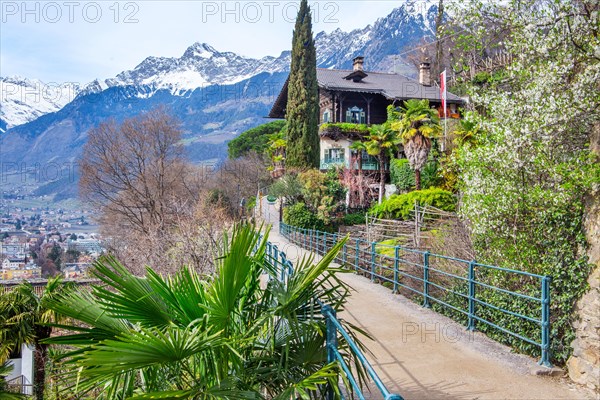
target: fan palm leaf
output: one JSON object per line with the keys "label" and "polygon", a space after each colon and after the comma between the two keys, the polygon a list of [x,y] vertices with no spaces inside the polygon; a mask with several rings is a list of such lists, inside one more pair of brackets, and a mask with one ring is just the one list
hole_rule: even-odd
{"label": "fan palm leaf", "polygon": [[[325,326],[319,301],[329,303],[341,311],[349,290],[335,275],[340,271],[330,265],[344,243],[340,243],[316,265],[310,257],[300,261],[294,273],[284,282],[277,280],[278,271],[266,257],[266,235],[261,239],[253,225],[239,225],[225,238],[214,276],[201,278],[193,270],[185,268],[173,277],[163,277],[149,269],[146,277],[135,277],[114,259],[102,258],[96,266],[96,275],[103,283],[88,294],[78,293],[68,294],[51,302],[52,308],[83,322],[83,327],[76,324],[70,327],[72,335],[49,339],[51,343],[71,345],[73,349],[63,356],[63,362],[72,372],[64,374],[66,384],[83,392],[102,389],[105,398],[255,398],[286,396],[317,396],[323,385],[337,381],[339,374],[335,367],[326,363]],[[350,364],[356,362],[342,340],[339,347]],[[260,286],[260,276],[263,272],[271,277],[265,289]]]}

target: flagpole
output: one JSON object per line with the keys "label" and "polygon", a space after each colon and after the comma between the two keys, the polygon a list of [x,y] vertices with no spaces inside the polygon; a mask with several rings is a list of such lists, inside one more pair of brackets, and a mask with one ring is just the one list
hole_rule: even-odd
{"label": "flagpole", "polygon": [[444,132],[442,146],[442,151],[446,151],[447,131],[447,99],[446,76],[446,69],[440,75],[440,94],[442,105],[444,121]]}

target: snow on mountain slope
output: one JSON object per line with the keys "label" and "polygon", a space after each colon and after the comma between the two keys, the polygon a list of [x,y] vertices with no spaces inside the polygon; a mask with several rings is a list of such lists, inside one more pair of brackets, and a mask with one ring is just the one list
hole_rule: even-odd
{"label": "snow on mountain slope", "polygon": [[[249,58],[230,52],[221,52],[205,43],[196,43],[186,49],[181,57],[148,57],[132,70],[122,72],[113,78],[93,81],[81,87],[75,84],[47,85],[38,80],[15,77],[0,78],[0,133],[18,125],[32,121],[42,115],[57,111],[77,96],[81,97],[116,87],[127,87],[130,96],[143,99],[151,98],[159,91],[167,91],[174,96],[188,97],[194,90],[214,85],[233,85],[264,73],[274,74],[289,71],[290,51],[284,51],[278,57],[268,56],[258,59]],[[318,67],[348,69],[352,67],[352,59],[357,56],[365,56],[365,66],[367,70],[403,72],[408,75],[415,72],[396,55],[406,53],[407,48],[413,47],[424,38],[433,36],[437,7],[433,0],[408,0],[386,16],[363,28],[347,32],[337,29],[329,33],[321,32],[315,35]]]}
{"label": "snow on mountain slope", "polygon": [[79,85],[72,83],[63,83],[59,84],[53,83],[48,84],[36,79],[29,79],[16,76],[9,77],[0,77],[0,133],[12,127],[26,123],[36,119],[40,116],[48,113],[57,111],[76,97],[79,91]]}
{"label": "snow on mountain slope", "polygon": [[[114,78],[93,82],[87,86],[85,92],[98,92],[106,87],[121,86],[133,86],[151,88],[150,92],[144,90],[139,93],[144,97],[150,96],[156,91],[166,89],[174,95],[185,95],[198,88],[214,85],[232,85],[250,78],[264,72],[273,73],[288,71],[290,63],[290,51],[284,51],[277,57],[268,56],[260,59],[247,58],[231,52],[221,52],[206,43],[197,42],[188,48],[181,57],[148,57],[132,70],[122,72]],[[379,70],[382,65],[389,65],[384,61],[390,56],[404,51],[407,45],[414,45],[418,39],[433,35],[437,7],[432,0],[420,1],[407,1],[387,16],[379,19],[374,24],[349,32],[345,32],[338,28],[330,33],[320,32],[315,37],[318,66],[326,68],[350,68],[353,58],[359,55],[366,56],[367,69]]]}

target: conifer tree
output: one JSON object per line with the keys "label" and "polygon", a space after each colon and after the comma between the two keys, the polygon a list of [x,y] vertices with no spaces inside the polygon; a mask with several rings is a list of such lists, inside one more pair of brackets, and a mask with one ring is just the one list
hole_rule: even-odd
{"label": "conifer tree", "polygon": [[295,26],[293,38],[291,61],[291,67],[288,86],[288,99],[286,116],[288,123],[288,129],[287,138],[288,142],[286,163],[286,167],[305,168],[319,168],[319,146],[318,123],[319,117],[318,88],[316,72],[316,51],[313,38],[311,16],[310,9],[306,0],[302,0]]}

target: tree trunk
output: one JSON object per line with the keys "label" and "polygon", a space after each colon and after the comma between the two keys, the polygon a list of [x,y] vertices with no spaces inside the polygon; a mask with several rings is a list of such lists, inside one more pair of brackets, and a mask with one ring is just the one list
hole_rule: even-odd
{"label": "tree trunk", "polygon": [[36,400],[44,400],[45,376],[45,365],[47,357],[47,345],[38,343],[35,344],[34,359],[34,366],[33,389],[33,393]]}
{"label": "tree trunk", "polygon": [[358,168],[358,174],[361,178],[362,177],[363,169],[362,154],[362,150],[358,150],[357,158]]}
{"label": "tree trunk", "polygon": [[379,161],[380,167],[380,181],[379,196],[378,203],[380,204],[382,203],[385,192],[385,159],[384,157],[380,157]]}
{"label": "tree trunk", "polygon": [[420,169],[416,169],[415,172],[415,190],[421,190],[421,173]]}

